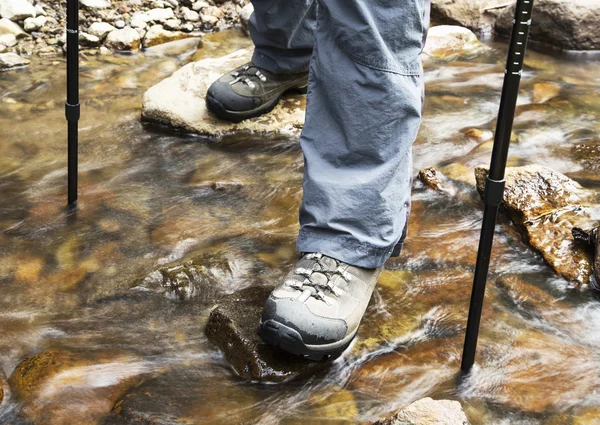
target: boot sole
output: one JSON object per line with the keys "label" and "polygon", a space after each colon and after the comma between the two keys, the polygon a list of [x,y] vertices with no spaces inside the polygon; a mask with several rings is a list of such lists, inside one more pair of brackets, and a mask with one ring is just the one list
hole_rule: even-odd
{"label": "boot sole", "polygon": [[288,89],[275,98],[271,101],[251,110],[245,111],[234,111],[226,109],[223,105],[211,96],[207,95],[206,99],[207,109],[218,117],[233,122],[239,122],[243,120],[260,116],[272,111],[284,94],[290,92],[296,92],[300,94],[307,94],[307,85],[302,87],[295,87]]}
{"label": "boot sole", "polygon": [[327,359],[333,359],[339,357],[351,343],[357,332],[358,328],[351,334],[347,336],[342,340],[334,343],[318,345],[308,345],[304,343],[301,336],[298,331],[274,320],[268,320],[260,323],[257,333],[266,344],[276,346],[285,351],[294,355],[306,358],[310,360],[319,361]]}

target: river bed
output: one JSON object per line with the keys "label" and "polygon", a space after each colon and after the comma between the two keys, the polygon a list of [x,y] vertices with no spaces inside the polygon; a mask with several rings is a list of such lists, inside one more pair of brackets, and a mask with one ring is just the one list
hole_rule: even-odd
{"label": "river bed", "polygon": [[[504,217],[499,224],[482,324],[478,363],[470,379],[456,385],[483,206],[474,187],[473,167],[489,163],[493,125],[499,100],[507,43],[486,42],[490,52],[469,60],[427,61],[424,121],[414,149],[414,171],[434,165],[462,183],[452,195],[437,193],[415,180],[409,237],[402,257],[389,261],[356,342],[377,347],[370,354],[351,361],[337,360],[331,370],[307,380],[277,384],[248,383],[234,376],[220,353],[202,333],[213,303],[175,300],[129,291],[135,281],[156,267],[193,256],[216,256],[230,262],[230,273],[222,279],[226,293],[253,285],[274,284],[293,263],[303,163],[297,138],[260,139],[246,136],[221,139],[180,135],[140,123],[142,93],[190,61],[228,53],[251,44],[238,29],[208,35],[199,49],[192,40],[131,55],[81,56],[80,187],[78,215],[66,212],[66,122],[64,118],[64,58],[34,58],[28,69],[0,73],[0,292],[0,386],[24,358],[46,350],[68,351],[74,356],[57,375],[40,381],[32,398],[19,401],[6,385],[0,412],[0,424],[121,424],[132,423],[173,424],[340,424],[369,423],[424,396],[460,400],[472,425],[521,425],[596,424],[600,415],[600,300],[588,289],[578,289],[556,276]],[[568,175],[590,189],[600,188],[600,63],[528,51],[508,165],[543,164]],[[137,411],[123,412],[113,404],[129,395]],[[511,278],[522,291],[518,297],[498,281]],[[541,307],[531,300],[549,300]]]}

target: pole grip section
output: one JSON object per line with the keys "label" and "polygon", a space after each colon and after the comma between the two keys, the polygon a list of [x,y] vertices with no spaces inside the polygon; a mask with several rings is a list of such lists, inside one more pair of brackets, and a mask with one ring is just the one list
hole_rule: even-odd
{"label": "pole grip section", "polygon": [[485,185],[484,196],[483,200],[486,205],[495,206],[499,206],[503,200],[504,191],[505,187],[505,180],[494,180],[488,177],[486,179]]}
{"label": "pole grip section", "polygon": [[77,122],[80,118],[80,105],[78,102],[76,105],[72,105],[68,103],[65,103],[65,114],[67,121],[72,122]]}

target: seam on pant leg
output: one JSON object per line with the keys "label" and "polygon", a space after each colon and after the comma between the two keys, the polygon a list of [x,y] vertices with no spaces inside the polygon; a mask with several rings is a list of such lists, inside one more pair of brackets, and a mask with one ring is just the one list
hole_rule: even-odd
{"label": "seam on pant leg", "polygon": [[[347,236],[328,237],[321,235],[315,230],[310,230],[305,228],[300,230],[298,241],[322,240],[325,241],[332,242],[339,245],[341,250],[354,250],[368,257],[385,258],[387,259],[392,252],[396,244],[392,244],[390,247],[384,248],[376,247],[366,244],[363,242],[359,242],[352,238]],[[351,245],[349,247],[343,245]]]}

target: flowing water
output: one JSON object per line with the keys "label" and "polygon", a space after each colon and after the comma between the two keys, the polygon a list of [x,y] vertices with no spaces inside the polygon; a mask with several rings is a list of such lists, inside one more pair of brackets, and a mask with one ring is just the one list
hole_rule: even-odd
{"label": "flowing water", "polygon": [[[415,181],[410,236],[402,257],[389,262],[359,334],[359,342],[372,349],[370,354],[351,360],[339,359],[328,372],[306,380],[273,385],[241,381],[232,374],[220,353],[202,333],[212,302],[175,301],[129,290],[137,279],[156,267],[195,255],[218,255],[230,262],[232,271],[223,282],[226,293],[254,284],[273,284],[293,262],[298,204],[301,196],[302,155],[296,138],[271,140],[243,137],[220,140],[172,134],[140,123],[141,97],[145,90],[191,60],[222,54],[250,44],[235,30],[207,37],[201,49],[189,42],[130,55],[86,56],[81,57],[80,210],[76,217],[66,214],[66,128],[64,109],[64,58],[36,58],[28,69],[0,74],[0,291],[0,383],[6,392],[0,408],[0,424],[56,424],[135,423],[152,417],[152,424],[234,424],[367,423],[425,396],[461,400],[472,424],[597,424],[600,411],[600,303],[588,289],[576,290],[560,278],[523,242],[507,219],[499,224],[483,318],[478,363],[471,377],[458,386],[456,382],[482,210],[481,203],[473,186],[472,167],[488,163],[492,144],[464,134],[466,129],[492,130],[499,99],[506,44],[487,43],[491,52],[469,60],[428,62],[426,66],[427,95],[423,123],[414,151],[414,171],[430,166],[441,167],[460,182],[452,195],[437,193]],[[599,186],[600,63],[544,55],[528,52],[514,132],[519,137],[511,148],[510,165],[538,163],[568,174],[592,190]],[[50,349],[71,353],[56,366],[58,373],[38,378],[27,396],[17,397],[5,382],[22,359]],[[106,418],[116,400],[135,396],[137,410]],[[520,294],[503,290],[495,282],[502,276],[519,281]]]}

